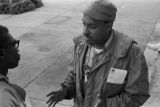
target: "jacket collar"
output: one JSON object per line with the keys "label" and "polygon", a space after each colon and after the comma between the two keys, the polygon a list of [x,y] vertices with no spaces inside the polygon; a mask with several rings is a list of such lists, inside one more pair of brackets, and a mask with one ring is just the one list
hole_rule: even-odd
{"label": "jacket collar", "polygon": [[9,81],[8,77],[4,76],[5,75],[0,74],[0,80],[3,80],[7,82]]}
{"label": "jacket collar", "polygon": [[112,47],[113,49],[112,53],[115,57],[120,58],[121,57],[125,57],[127,54],[132,44],[133,40],[132,38],[119,32],[115,30],[114,29],[112,34],[113,38],[113,43]]}
{"label": "jacket collar", "polygon": [[[115,30],[113,30],[109,39],[106,43],[105,46],[105,50],[108,54],[109,53],[115,57],[119,58],[121,57],[125,57],[127,54],[129,50],[129,49],[133,42],[135,42],[132,38],[126,35]],[[83,44],[87,45],[85,42],[83,35],[81,35],[77,37],[72,40],[76,43],[74,44],[79,44],[80,47],[78,48],[82,47],[81,48],[85,45]]]}
{"label": "jacket collar", "polygon": [[115,35],[113,34],[113,32],[114,34],[113,29],[109,38],[105,44],[104,48],[105,46],[105,50],[107,50],[108,52],[108,50],[111,46],[114,40],[113,36]]}

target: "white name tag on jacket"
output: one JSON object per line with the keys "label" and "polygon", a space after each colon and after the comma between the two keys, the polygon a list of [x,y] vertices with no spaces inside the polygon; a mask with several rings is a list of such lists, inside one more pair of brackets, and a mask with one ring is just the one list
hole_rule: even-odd
{"label": "white name tag on jacket", "polygon": [[119,69],[115,68],[111,68],[107,79],[107,82],[112,83],[123,84],[125,78],[127,74],[127,70]]}

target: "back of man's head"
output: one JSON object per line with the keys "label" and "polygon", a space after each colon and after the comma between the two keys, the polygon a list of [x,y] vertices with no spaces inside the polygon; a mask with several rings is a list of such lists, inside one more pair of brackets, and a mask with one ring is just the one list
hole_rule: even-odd
{"label": "back of man's head", "polygon": [[114,21],[116,17],[117,8],[111,1],[107,0],[97,0],[93,2],[86,8],[85,12],[84,10],[84,15],[88,15],[88,16],[97,20],[104,21]]}
{"label": "back of man's head", "polygon": [[9,42],[10,36],[9,37],[9,32],[8,28],[2,25],[0,25],[0,49],[2,47]]}
{"label": "back of man's head", "polygon": [[8,73],[4,71],[7,71],[3,69],[9,69],[14,68],[18,66],[18,63],[20,59],[20,56],[18,52],[19,41],[12,37],[12,36],[9,32],[8,28],[4,26],[0,25],[0,64],[1,68],[3,68],[0,73],[4,75],[5,75]]}

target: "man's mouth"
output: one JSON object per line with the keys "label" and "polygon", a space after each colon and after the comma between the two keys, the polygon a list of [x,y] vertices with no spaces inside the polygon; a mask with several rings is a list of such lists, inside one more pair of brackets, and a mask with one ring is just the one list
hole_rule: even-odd
{"label": "man's mouth", "polygon": [[85,40],[87,40],[87,41],[91,39],[90,37],[85,35],[84,38],[85,36]]}
{"label": "man's mouth", "polygon": [[20,54],[18,52],[18,60],[20,60]]}

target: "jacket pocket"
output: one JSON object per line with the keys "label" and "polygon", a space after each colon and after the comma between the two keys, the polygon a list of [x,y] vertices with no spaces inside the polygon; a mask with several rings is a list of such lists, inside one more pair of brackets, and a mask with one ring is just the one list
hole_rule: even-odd
{"label": "jacket pocket", "polygon": [[113,97],[120,94],[120,93],[124,91],[124,84],[119,84],[113,83],[105,82],[103,86],[102,87],[100,97],[103,98],[108,98]]}

